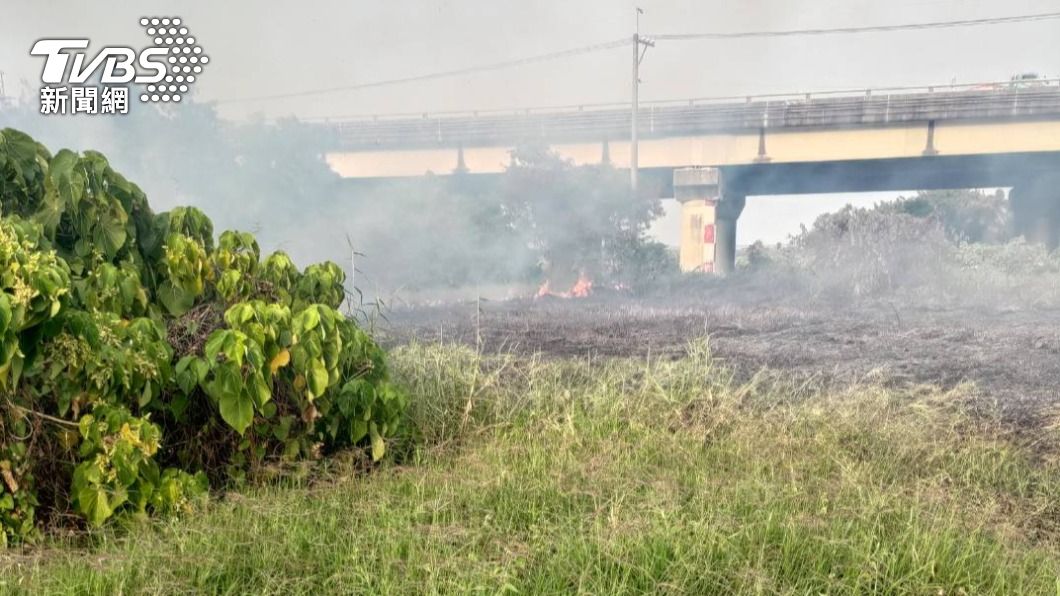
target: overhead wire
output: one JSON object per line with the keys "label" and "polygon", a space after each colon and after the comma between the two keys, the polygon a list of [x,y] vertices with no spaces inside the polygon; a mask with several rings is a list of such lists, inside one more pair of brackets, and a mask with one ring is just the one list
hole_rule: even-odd
{"label": "overhead wire", "polygon": [[292,98],[359,90],[401,84],[465,75],[514,67],[572,57],[599,51],[607,50],[632,44],[632,38],[623,38],[617,40],[517,59],[420,75],[326,88],[268,95],[217,100],[217,103],[229,103]]}
{"label": "overhead wire", "polygon": [[[322,88],[265,95],[230,98],[213,100],[219,104],[279,100],[355,91],[480,73],[563,59],[628,46],[634,41],[629,37],[590,45],[510,60],[419,75]],[[749,38],[773,38],[799,36],[854,34],[981,26],[1031,22],[1060,19],[1060,12],[1043,13],[975,19],[853,27],[723,32],[677,33],[641,36],[658,41],[722,40]]]}
{"label": "overhead wire", "polygon": [[964,27],[1031,22],[1056,19],[1060,18],[1060,12],[1050,12],[1037,14],[987,18],[887,25],[829,28],[783,30],[731,32],[713,32],[651,35],[647,36],[654,40],[681,41],[703,39],[724,39],[763,38],[816,35],[852,34]]}

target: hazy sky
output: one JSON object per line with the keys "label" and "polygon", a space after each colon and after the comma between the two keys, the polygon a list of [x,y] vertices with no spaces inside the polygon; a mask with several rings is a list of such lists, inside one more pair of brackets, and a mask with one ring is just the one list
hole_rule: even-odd
{"label": "hazy sky", "polygon": [[[9,92],[17,92],[22,78],[36,91],[42,60],[27,53],[38,37],[88,36],[94,44],[144,45],[147,41],[137,19],[146,15],[181,16],[213,61],[196,86],[199,100],[219,100],[355,84],[495,62],[616,39],[632,34],[634,5],[643,6],[642,31],[647,34],[846,26],[979,18],[1060,10],[1059,0],[752,0],[734,1],[672,0],[477,0],[420,2],[409,0],[320,0],[292,2],[194,0],[179,2],[120,0],[102,3],[78,1],[3,0],[5,18],[0,21],[0,69],[7,73]],[[1007,79],[1014,72],[1033,71],[1060,77],[1060,20],[1033,23],[941,30],[756,40],[661,42],[644,59],[642,97],[648,100],[712,95],[808,91],[827,88],[929,84]],[[224,114],[239,116],[260,112],[267,115],[332,116],[368,113],[514,107],[627,100],[629,95],[629,47],[554,62],[422,83],[278,101],[222,103]]]}
{"label": "hazy sky", "polygon": [[[622,38],[633,33],[633,6],[642,6],[641,32],[649,34],[855,26],[994,17],[1060,10],[1060,0],[745,0],[741,1],[679,0],[478,0],[417,2],[410,0],[319,0],[296,2],[193,0],[178,2],[115,0],[107,3],[29,0],[3,0],[4,19],[0,21],[0,71],[5,71],[8,93],[36,95],[43,61],[27,54],[34,40],[41,37],[89,36],[94,46],[117,45],[143,46],[148,41],[138,23],[140,16],[180,16],[212,59],[196,86],[196,101],[216,101],[226,117],[268,116],[333,117],[360,114],[526,107],[629,100],[629,47],[548,63],[427,82],[275,101],[226,102],[238,98],[357,84],[496,62]],[[1019,71],[1060,77],[1060,20],[1031,23],[941,30],[749,40],[661,42],[646,55],[642,72],[644,100],[867,87],[921,85],[1002,80]]]}

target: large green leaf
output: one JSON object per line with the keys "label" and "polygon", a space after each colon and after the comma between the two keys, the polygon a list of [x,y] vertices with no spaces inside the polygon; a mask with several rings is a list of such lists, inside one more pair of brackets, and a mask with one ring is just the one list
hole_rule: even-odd
{"label": "large green leaf", "polygon": [[368,423],[360,419],[351,420],[350,427],[350,439],[351,443],[357,443],[368,434]]}
{"label": "large green leaf", "polygon": [[108,518],[113,514],[114,509],[108,501],[108,495],[106,490],[100,487],[93,485],[82,487],[77,493],[79,509],[91,525],[98,527]]}
{"label": "large green leaf", "polygon": [[244,391],[238,391],[234,393],[225,393],[219,396],[219,407],[222,418],[227,423],[241,435],[243,434],[250,425],[253,419],[253,399]]}
{"label": "large green leaf", "polygon": [[260,408],[264,406],[271,398],[271,392],[266,382],[261,374],[253,374],[250,378],[248,385],[248,389],[251,393],[256,406]]}
{"label": "large green leaf", "polygon": [[204,350],[207,361],[214,362],[217,356],[224,347],[228,334],[232,332],[228,330],[215,330],[208,338],[205,344]]}
{"label": "large green leaf", "polygon": [[242,392],[243,382],[238,366],[231,362],[219,365],[215,368],[216,382],[218,386],[217,394],[218,398],[223,395],[231,395]]}
{"label": "large green leaf", "polygon": [[113,258],[124,245],[127,237],[127,233],[125,228],[127,217],[120,205],[114,204],[96,223],[93,239],[109,258]]}
{"label": "large green leaf", "polygon": [[176,381],[181,390],[186,394],[191,394],[198,385],[200,380],[192,366],[192,362],[199,360],[197,357],[188,355],[182,358],[177,364],[174,370],[176,374]]}
{"label": "large green leaf", "polygon": [[3,336],[7,331],[12,319],[12,311],[8,294],[4,293],[0,293],[0,336]]}
{"label": "large green leaf", "polygon": [[372,421],[369,425],[369,432],[371,439],[371,452],[373,461],[378,461],[385,455],[386,447],[383,438],[379,432],[376,423]]}
{"label": "large green leaf", "polygon": [[329,377],[328,372],[323,363],[320,359],[312,359],[310,363],[307,380],[309,389],[314,397],[319,397],[326,391],[328,384]]}
{"label": "large green leaf", "polygon": [[300,313],[298,317],[302,332],[310,331],[316,327],[320,322],[320,316],[319,312],[315,306],[310,306]]}
{"label": "large green leaf", "polygon": [[158,299],[171,315],[175,316],[179,316],[185,313],[193,306],[195,298],[194,294],[175,286],[167,280],[158,288]]}

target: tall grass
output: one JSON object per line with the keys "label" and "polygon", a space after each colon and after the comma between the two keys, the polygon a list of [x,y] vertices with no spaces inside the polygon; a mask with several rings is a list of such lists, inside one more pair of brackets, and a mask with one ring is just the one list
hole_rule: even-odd
{"label": "tall grass", "polygon": [[483,356],[462,347],[407,345],[394,355],[396,374],[415,396],[407,438],[394,447],[399,459],[365,475],[339,467],[311,483],[264,487],[217,501],[196,517],[141,523],[6,556],[0,566],[0,590],[31,593],[563,593],[944,594],[1060,594],[1060,469],[1054,460],[1020,445],[988,417],[968,414],[963,390],[887,389],[873,384],[831,389],[766,373],[739,385],[701,342],[679,361],[543,360],[505,355]]}

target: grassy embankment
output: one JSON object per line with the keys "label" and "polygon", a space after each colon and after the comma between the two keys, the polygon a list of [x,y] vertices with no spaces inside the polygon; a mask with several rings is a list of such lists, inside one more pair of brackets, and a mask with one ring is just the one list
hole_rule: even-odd
{"label": "grassy embankment", "polygon": [[392,448],[404,457],[368,474],[355,473],[353,465],[332,464],[311,482],[281,482],[214,501],[201,514],[173,520],[144,522],[0,556],[0,591],[43,593],[217,593],[560,592],[763,593],[1060,594],[1060,466],[1047,447],[1023,448],[990,420],[967,414],[965,391],[895,390],[872,385],[830,390],[766,377],[738,385],[700,344],[678,362],[566,360],[546,362],[505,356],[481,357],[466,349],[416,346],[401,349],[394,358],[397,375],[413,390],[416,438]]}

